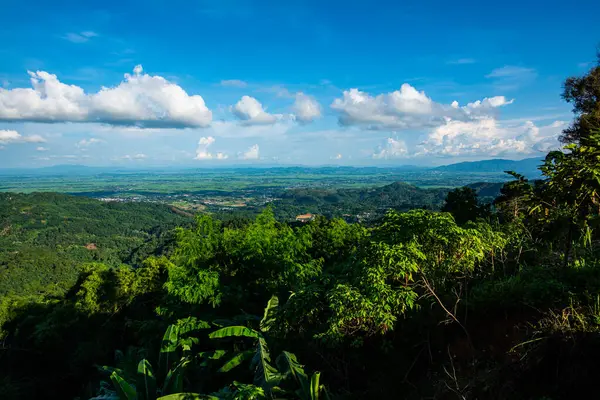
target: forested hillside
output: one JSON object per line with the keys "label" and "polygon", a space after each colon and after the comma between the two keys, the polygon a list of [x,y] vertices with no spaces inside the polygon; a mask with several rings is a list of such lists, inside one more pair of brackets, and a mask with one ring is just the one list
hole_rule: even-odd
{"label": "forested hillside", "polygon": [[283,219],[292,218],[296,215],[308,212],[329,217],[335,217],[365,215],[370,215],[371,219],[381,216],[390,208],[405,211],[416,208],[440,209],[448,189],[423,189],[401,182],[391,184],[376,188],[360,189],[326,189],[310,188],[292,189],[284,191],[279,195],[280,199],[273,202],[276,216]]}
{"label": "forested hillside", "polygon": [[[583,77],[566,80],[564,98],[575,105],[575,122],[563,133],[564,150],[549,152],[540,168],[541,180],[531,181],[515,170],[492,204],[482,203],[473,187],[458,188],[447,193],[439,210],[389,208],[384,217],[367,225],[323,216],[301,225],[279,221],[269,206],[255,218],[224,221],[207,214],[197,215],[193,225],[157,205],[100,204],[68,198],[70,216],[66,236],[52,241],[66,211],[58,205],[66,199],[49,194],[42,206],[31,206],[26,196],[3,196],[4,245],[13,247],[2,256],[17,256],[29,247],[73,251],[72,257],[92,240],[99,248],[120,242],[142,244],[156,223],[184,223],[173,231],[174,243],[148,252],[143,263],[129,251],[108,251],[103,259],[79,259],[77,279],[56,282],[64,291],[5,290],[0,298],[0,396],[7,399],[302,399],[585,399],[597,391],[600,349],[600,107],[600,64]],[[399,184],[365,192],[363,198],[347,195],[354,201],[394,203],[399,192],[415,201],[440,201],[429,193]],[[51,272],[55,266],[34,255],[37,266]],[[108,236],[89,233],[85,220],[98,231]],[[344,192],[335,192],[344,203]]]}
{"label": "forested hillside", "polygon": [[[308,212],[329,217],[343,217],[351,221],[372,221],[382,217],[388,210],[407,211],[413,209],[421,209],[440,210],[450,189],[446,188],[425,189],[401,182],[397,182],[376,188],[346,189],[327,189],[307,188],[287,190],[279,194],[280,198],[273,203],[276,217],[283,220],[292,219],[296,215]],[[481,182],[468,185],[481,197],[481,202],[491,202],[499,194],[503,183],[491,183]]]}
{"label": "forested hillside", "polygon": [[125,263],[136,266],[148,256],[165,252],[173,240],[170,229],[189,223],[190,219],[175,213],[167,206],[149,203],[104,203],[97,200],[52,193],[16,194],[0,193],[0,296],[7,293],[36,293],[44,290],[63,292],[74,284],[81,265],[87,262],[101,262],[112,267]]}

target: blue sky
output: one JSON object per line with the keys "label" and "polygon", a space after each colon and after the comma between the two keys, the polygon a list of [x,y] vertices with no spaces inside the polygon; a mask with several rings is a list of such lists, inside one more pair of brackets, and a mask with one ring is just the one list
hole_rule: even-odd
{"label": "blue sky", "polygon": [[559,146],[556,138],[571,119],[570,107],[560,99],[562,81],[569,75],[583,74],[595,63],[595,49],[600,39],[600,1],[415,2],[351,1],[157,1],[27,1],[3,0],[0,38],[0,167],[44,166],[69,163],[92,165],[157,166],[167,165],[200,166],[243,164],[437,165],[467,160],[535,157]]}

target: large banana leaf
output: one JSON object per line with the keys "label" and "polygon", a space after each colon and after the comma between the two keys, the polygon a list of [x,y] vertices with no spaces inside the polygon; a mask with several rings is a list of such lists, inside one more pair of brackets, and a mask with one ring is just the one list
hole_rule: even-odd
{"label": "large banana leaf", "polygon": [[115,371],[109,376],[121,400],[137,400],[137,396],[136,389],[124,379]]}
{"label": "large banana leaf", "polygon": [[265,392],[270,392],[273,387],[278,385],[281,380],[281,375],[270,363],[271,361],[269,351],[265,339],[261,337],[258,341],[255,354],[252,360],[251,367],[255,370],[254,384],[264,389]]}
{"label": "large banana leaf", "polygon": [[185,368],[189,365],[191,361],[187,358],[183,358],[172,370],[169,370],[166,377],[163,385],[162,394],[169,394],[181,392],[183,389],[183,381]]}
{"label": "large banana leaf", "polygon": [[276,318],[276,314],[278,307],[279,303],[277,295],[276,297],[274,294],[268,302],[266,307],[264,311],[264,315],[260,323],[260,328],[262,332],[267,332],[275,322]]}
{"label": "large banana leaf", "polygon": [[248,351],[241,352],[237,354],[225,363],[217,372],[227,372],[236,367],[246,360],[251,359],[256,351],[252,350],[246,350]]}
{"label": "large banana leaf", "polygon": [[231,326],[229,327],[222,328],[211,333],[209,336],[211,339],[232,337],[232,336],[241,337],[261,338],[261,334],[255,330],[242,326]]}
{"label": "large banana leaf", "polygon": [[277,363],[279,370],[282,374],[284,379],[289,378],[293,379],[299,388],[296,392],[299,397],[303,400],[307,400],[311,398],[310,393],[310,385],[308,377],[304,370],[297,360],[296,356],[292,353],[284,351],[277,359]]}
{"label": "large banana leaf", "polygon": [[175,325],[169,325],[163,337],[159,354],[159,369],[161,376],[165,376],[170,369],[172,365],[176,358],[176,353],[178,341],[178,327]]}
{"label": "large banana leaf", "polygon": [[136,382],[137,388],[138,400],[156,400],[156,379],[153,373],[152,368],[149,362],[144,358],[138,365],[137,378]]}
{"label": "large banana leaf", "polygon": [[203,367],[207,367],[208,366],[210,361],[208,360],[218,360],[222,358],[227,352],[224,350],[212,350],[214,351],[200,352],[195,356],[200,360],[202,360],[199,365],[199,366]]}

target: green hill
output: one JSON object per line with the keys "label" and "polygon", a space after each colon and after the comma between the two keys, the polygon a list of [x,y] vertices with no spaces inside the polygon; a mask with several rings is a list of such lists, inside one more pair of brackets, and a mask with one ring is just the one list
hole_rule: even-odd
{"label": "green hill", "polygon": [[[0,295],[10,292],[23,293],[44,290],[64,290],[73,283],[78,273],[78,266],[85,262],[98,261],[113,265],[136,262],[168,245],[168,231],[175,226],[188,223],[189,219],[172,211],[168,206],[150,203],[106,203],[92,199],[53,193],[16,194],[0,192],[0,277]],[[61,282],[65,287],[56,287],[54,282]]]}

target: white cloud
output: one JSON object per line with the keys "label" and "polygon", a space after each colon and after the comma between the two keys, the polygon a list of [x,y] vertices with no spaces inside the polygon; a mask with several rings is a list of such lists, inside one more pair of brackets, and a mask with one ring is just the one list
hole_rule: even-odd
{"label": "white cloud", "polygon": [[98,35],[98,34],[92,31],[82,31],[84,32],[76,33],[68,33],[62,37],[64,39],[70,41],[74,43],[83,43],[88,42],[91,38],[99,36]]}
{"label": "white cloud", "polygon": [[215,153],[217,154],[210,153],[208,149],[215,141],[214,137],[210,136],[208,137],[201,137],[198,143],[198,147],[197,147],[195,159],[198,160],[209,160],[211,159],[224,160],[228,158],[227,154],[220,152]]}
{"label": "white cloud", "polygon": [[414,129],[444,125],[446,118],[465,120],[495,113],[495,108],[512,103],[503,96],[498,96],[471,103],[461,108],[456,101],[449,105],[436,103],[423,92],[417,90],[409,84],[404,83],[399,90],[374,96],[356,89],[351,89],[343,92],[343,97],[337,99],[331,104],[331,108],[339,113],[339,123],[346,126],[355,125],[370,129]]}
{"label": "white cloud", "polygon": [[504,125],[493,118],[482,118],[471,121],[460,121],[448,119],[445,124],[432,130],[423,142],[419,145],[420,149],[415,155],[420,156],[428,155],[447,156],[478,156],[525,155],[541,153],[560,148],[558,137],[567,123],[563,121],[557,121],[551,124],[539,127],[529,120],[521,125]]}
{"label": "white cloud", "polygon": [[485,78],[500,78],[526,75],[535,74],[535,70],[534,69],[516,66],[504,66],[504,67],[493,69]]}
{"label": "white cloud", "polygon": [[100,143],[104,142],[103,140],[95,138],[91,138],[89,139],[83,139],[77,143],[77,146],[80,147],[87,147],[91,145]]}
{"label": "white cloud", "polygon": [[496,68],[486,75],[486,78],[493,80],[496,87],[503,90],[514,90],[534,80],[537,76],[537,72],[535,69],[517,66],[512,66],[508,65],[500,68]]}
{"label": "white cloud", "polygon": [[284,98],[291,98],[295,97],[289,89],[282,85],[273,85],[271,86],[261,87],[256,90],[260,92],[270,93],[276,95],[277,97]]}
{"label": "white cloud", "polygon": [[297,92],[295,102],[293,106],[293,110],[295,115],[295,119],[302,123],[306,123],[311,122],[317,118],[321,117],[321,107],[319,103],[313,98],[301,92]]}
{"label": "white cloud", "polygon": [[13,142],[19,141],[22,137],[19,133],[13,130],[0,130],[0,143],[4,143]]}
{"label": "white cloud", "polygon": [[212,154],[208,152],[208,147],[216,140],[212,137],[201,137],[198,143],[198,147],[196,151],[196,155],[195,159],[199,160],[212,159]]}
{"label": "white cloud", "polygon": [[259,148],[258,144],[254,144],[247,149],[247,151],[239,154],[239,158],[246,160],[255,160],[259,159]]}
{"label": "white cloud", "polygon": [[24,136],[13,130],[0,130],[0,144],[21,143],[43,143],[47,141],[41,136],[39,135],[32,135]]}
{"label": "white cloud", "polygon": [[48,151],[49,149],[45,147],[40,146],[36,148],[36,151],[43,152]]}
{"label": "white cloud", "polygon": [[230,79],[232,80],[221,80],[220,82],[221,86],[228,87],[243,88],[247,87],[247,82],[240,80],[234,79]]}
{"label": "white cloud", "polygon": [[447,64],[456,65],[472,64],[476,62],[476,60],[472,58],[458,58],[460,59],[452,60],[448,61]]}
{"label": "white cloud", "polygon": [[[465,106],[461,107],[465,114],[470,117],[488,116],[492,116],[496,114],[496,109],[513,103],[515,99],[507,100],[505,96],[494,96],[496,97],[486,98],[469,103]],[[455,101],[450,105],[454,108],[458,108],[458,103]]]}
{"label": "white cloud", "polygon": [[242,120],[243,125],[266,125],[273,124],[278,120],[277,116],[267,113],[263,108],[262,104],[255,98],[248,96],[243,96],[231,109],[235,116]]}
{"label": "white cloud", "polygon": [[388,138],[383,145],[378,147],[372,155],[373,158],[378,159],[385,159],[406,157],[408,154],[408,150],[405,142],[403,141],[391,138]]}
{"label": "white cloud", "polygon": [[170,128],[193,127],[207,127],[212,119],[212,113],[206,106],[202,97],[198,95],[189,95],[179,86],[159,76],[151,76],[143,73],[142,67],[139,65],[134,68],[134,74],[125,74],[125,79],[118,86],[109,88],[103,87],[98,93],[86,94],[82,88],[75,85],[68,85],[59,81],[57,76],[43,71],[29,72],[32,88],[16,88],[11,90],[0,88],[0,120],[11,121],[55,122],[96,122],[117,125],[136,125],[142,127],[161,127]]}
{"label": "white cloud", "polygon": [[[125,155],[121,158],[123,159],[132,160],[140,160],[148,158],[146,157],[148,156],[142,153],[137,153],[139,154],[129,155]],[[84,155],[83,157],[85,157]]]}

